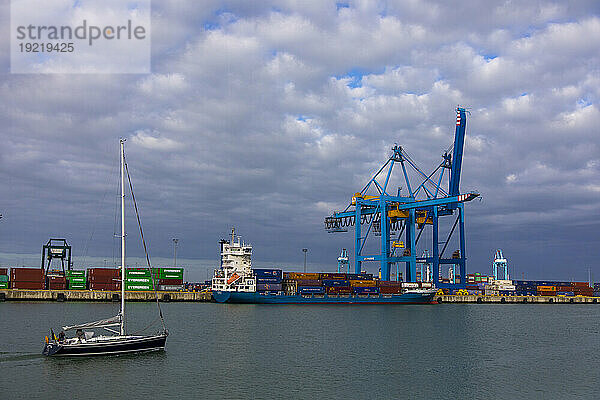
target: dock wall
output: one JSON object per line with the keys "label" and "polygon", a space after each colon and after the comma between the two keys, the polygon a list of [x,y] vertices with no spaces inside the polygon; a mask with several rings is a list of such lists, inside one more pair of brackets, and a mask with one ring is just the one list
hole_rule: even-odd
{"label": "dock wall", "polygon": [[[0,289],[0,301],[70,301],[103,302],[120,301],[120,291],[65,290],[33,290],[11,289]],[[596,297],[531,296],[494,296],[472,295],[441,295],[434,298],[441,304],[447,303],[506,304],[580,304],[584,303],[595,304],[600,304],[600,298]],[[162,292],[158,292],[159,301],[166,302],[211,302],[211,294],[207,292]],[[126,296],[127,301],[138,301],[142,302],[155,301],[154,291],[127,291]]]}
{"label": "dock wall", "polygon": [[[9,301],[84,301],[91,302],[95,301],[102,302],[120,301],[121,291],[115,291],[70,290],[33,290],[11,289],[0,289],[0,301],[4,300]],[[211,301],[211,294],[204,292],[175,292],[159,291],[158,296],[160,301],[165,301],[207,302]],[[140,301],[142,302],[155,301],[155,295],[153,291],[126,291],[126,301]]]}

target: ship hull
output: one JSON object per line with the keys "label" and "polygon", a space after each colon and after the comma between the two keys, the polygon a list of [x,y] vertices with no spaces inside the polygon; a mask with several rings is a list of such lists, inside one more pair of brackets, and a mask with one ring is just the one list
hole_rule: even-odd
{"label": "ship hull", "polygon": [[213,299],[219,303],[265,304],[435,304],[434,296],[436,292],[426,293],[410,293],[387,295],[338,295],[303,296],[299,295],[273,294],[267,294],[255,292],[243,292],[213,291]]}
{"label": "ship hull", "polygon": [[46,344],[42,354],[49,356],[85,356],[110,355],[164,350],[167,336],[166,334],[151,336],[129,337],[121,339],[105,340],[94,342],[93,341],[80,343],[68,344],[53,342]]}

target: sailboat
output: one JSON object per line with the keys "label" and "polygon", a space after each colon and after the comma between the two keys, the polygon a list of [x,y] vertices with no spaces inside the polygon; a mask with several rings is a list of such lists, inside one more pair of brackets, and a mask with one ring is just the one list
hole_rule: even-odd
{"label": "sailboat", "polygon": [[[162,330],[153,335],[143,335],[127,334],[125,322],[125,197],[125,171],[127,167],[125,160],[124,145],[125,139],[120,139],[120,153],[121,205],[121,300],[120,311],[116,316],[102,320],[63,327],[58,337],[51,331],[51,337],[46,337],[43,355],[48,356],[80,356],[107,355],[164,350],[168,334],[157,295],[156,300],[159,315],[162,325]],[[138,212],[130,176],[127,168],[127,175],[140,231],[149,269],[150,263]],[[101,328],[111,333],[97,336],[93,330]],[[66,338],[65,332],[75,331],[76,335],[70,338]]]}

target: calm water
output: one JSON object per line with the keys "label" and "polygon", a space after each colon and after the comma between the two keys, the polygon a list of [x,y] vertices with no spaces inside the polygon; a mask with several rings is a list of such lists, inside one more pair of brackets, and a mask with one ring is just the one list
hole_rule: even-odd
{"label": "calm water", "polygon": [[[401,398],[416,399],[533,399],[574,398],[591,399],[600,397],[600,305],[458,305],[408,306],[305,306],[229,305],[194,303],[163,304],[170,333],[166,352],[101,358],[45,359],[40,354],[48,327],[112,316],[118,305],[87,303],[26,303],[0,302],[0,398],[160,398],[224,398],[383,399]],[[134,316],[154,316],[155,304],[133,304],[127,309]],[[149,321],[130,320],[132,329]]]}

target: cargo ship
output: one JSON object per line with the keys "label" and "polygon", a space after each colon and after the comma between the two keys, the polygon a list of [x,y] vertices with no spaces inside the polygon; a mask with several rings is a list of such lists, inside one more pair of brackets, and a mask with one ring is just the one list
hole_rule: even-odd
{"label": "cargo ship", "polygon": [[316,273],[285,272],[280,269],[253,269],[251,260],[252,254],[252,246],[243,242],[233,228],[230,240],[221,240],[221,267],[214,271],[211,288],[214,301],[221,303],[274,304],[433,304],[436,290],[431,283],[407,283],[374,279],[372,274]]}

